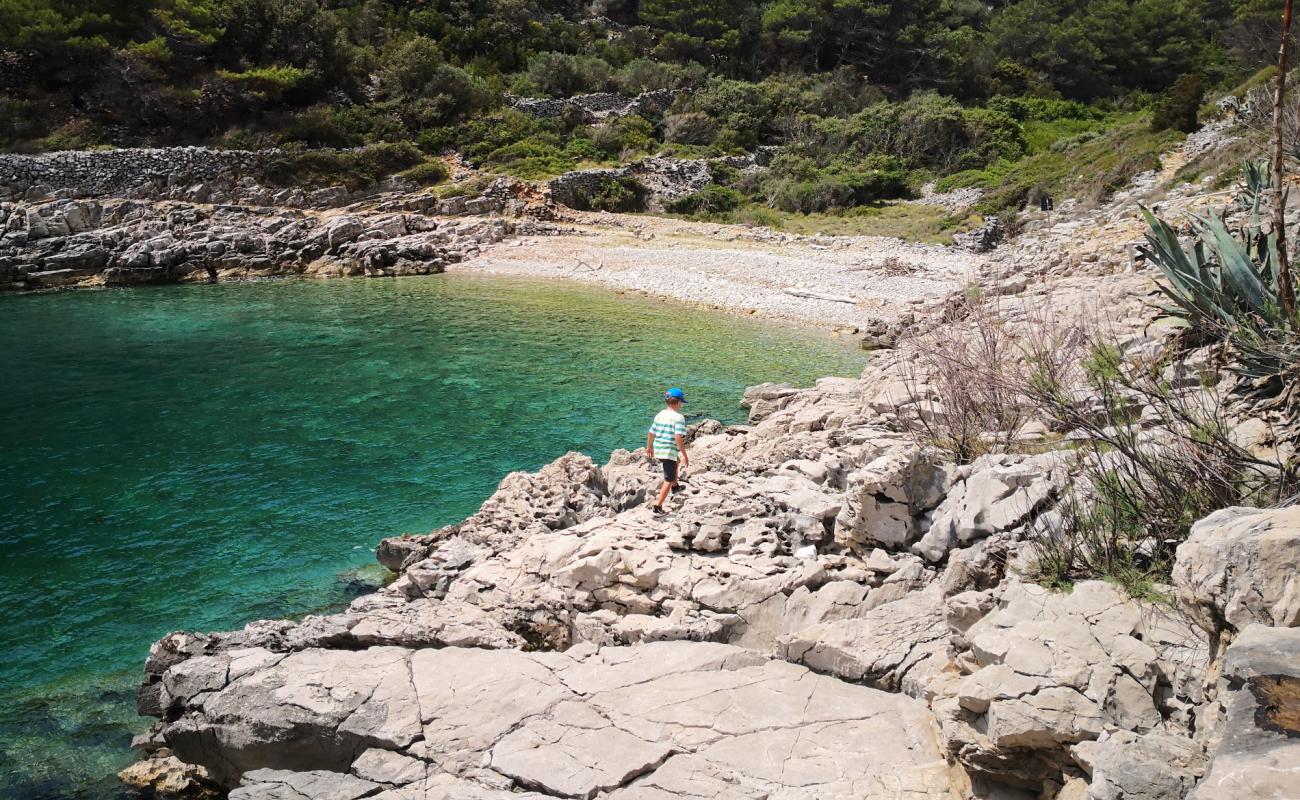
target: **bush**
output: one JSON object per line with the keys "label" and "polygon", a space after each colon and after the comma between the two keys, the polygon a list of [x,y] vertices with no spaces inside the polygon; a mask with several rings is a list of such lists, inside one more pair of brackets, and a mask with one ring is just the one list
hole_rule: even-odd
{"label": "bush", "polygon": [[1198,75],[1185,75],[1179,79],[1161,99],[1155,108],[1151,124],[1153,132],[1173,129],[1188,133],[1193,132],[1200,128],[1198,117],[1204,94],[1204,79]]}
{"label": "bush", "polygon": [[[1239,445],[1233,437],[1233,421],[1217,392],[1176,386],[1165,379],[1157,364],[1125,359],[1119,345],[1107,336],[1085,328],[1054,326],[1055,335],[1033,337],[1024,350],[1028,371],[1015,387],[1041,416],[1060,428],[1083,433],[1077,452],[1081,474],[1034,545],[1040,581],[1063,585],[1077,578],[1107,578],[1120,583],[1136,595],[1149,590],[1152,583],[1166,583],[1177,545],[1185,540],[1194,521],[1224,507],[1272,505],[1283,502],[1296,490],[1296,465],[1259,457]],[[1096,399],[1091,403],[1079,403],[1080,387]],[[1198,377],[1209,384],[1215,377],[1206,373]]]}
{"label": "bush", "polygon": [[615,81],[620,90],[631,95],[649,91],[680,88],[692,82],[691,70],[679,65],[655,61],[647,58],[639,58],[631,61],[618,71]]}
{"label": "bush", "polygon": [[886,157],[875,157],[845,166],[820,167],[810,158],[792,153],[783,153],[776,158],[762,183],[762,192],[770,205],[783,211],[809,213],[848,208],[884,200],[910,196],[908,176],[896,160]]}
{"label": "bush", "polygon": [[274,100],[306,87],[315,82],[319,76],[313,71],[292,66],[276,65],[248,69],[241,72],[219,70],[218,75],[228,82],[246,89],[266,99]]}
{"label": "bush", "polygon": [[484,81],[460,68],[444,62],[438,44],[426,38],[417,36],[400,45],[385,50],[382,67],[375,76],[378,97],[384,110],[399,116],[411,132],[456,121],[472,113],[488,107],[493,101],[493,95]]}
{"label": "bush", "polygon": [[597,125],[592,132],[592,141],[602,151],[612,157],[619,157],[625,154],[653,152],[658,149],[658,144],[654,137],[654,125],[648,120],[638,115],[633,114],[625,116],[610,118]]}
{"label": "bush", "polygon": [[427,153],[437,153],[450,149],[457,150],[474,164],[484,163],[496,150],[518,143],[547,144],[560,148],[561,123],[553,120],[538,119],[513,109],[500,109],[489,113],[476,116],[458,125],[433,128],[421,132],[417,140],[421,148]]}
{"label": "bush", "polygon": [[592,139],[581,137],[576,137],[569,140],[563,148],[564,155],[576,162],[587,161],[598,162],[605,158],[605,154]]}
{"label": "bush", "polygon": [[647,191],[635,178],[629,176],[603,178],[593,186],[585,186],[575,190],[570,200],[572,206],[580,210],[593,210],[613,212],[628,212],[644,210]]}
{"label": "bush", "polygon": [[771,85],[715,78],[691,97],[686,110],[699,112],[716,121],[722,132],[718,139],[718,145],[727,148],[751,149],[759,144],[775,141],[778,134],[779,98]]}
{"label": "bush", "polygon": [[131,43],[124,50],[127,56],[147,64],[158,65],[165,65],[172,60],[174,54],[165,37],[158,36],[142,43]]}
{"label": "bush", "polygon": [[579,94],[606,91],[613,88],[612,69],[608,63],[597,57],[550,52],[536,54],[528,63],[527,79],[544,94],[554,97],[567,97]]}
{"label": "bush", "polygon": [[376,144],[349,150],[308,150],[300,152],[285,152],[266,167],[266,178],[276,185],[289,186],[297,185],[312,186],[342,183],[351,190],[366,188],[381,178],[424,163],[424,155],[410,142]]}
{"label": "bush", "polygon": [[718,127],[715,121],[706,115],[696,112],[669,115],[665,120],[665,132],[664,137],[666,141],[683,144],[706,145],[712,143],[718,132]]}
{"label": "bush", "polygon": [[109,141],[106,132],[97,125],[85,119],[71,120],[35,142],[33,149],[39,151],[52,151],[88,149],[103,145]]}
{"label": "bush", "polygon": [[426,186],[435,185],[446,181],[450,176],[450,170],[443,160],[430,160],[410,168],[400,173],[401,177]]}
{"label": "bush", "polygon": [[[1053,510],[1036,521],[1033,546],[1039,581],[1060,587],[1080,578],[1109,578],[1140,594],[1167,577],[1175,548],[1185,539],[1193,522],[1213,511],[1232,505],[1268,505],[1285,501],[1297,488],[1296,465],[1254,455],[1233,441],[1233,418],[1222,405],[1222,393],[1202,390],[1215,376],[1188,374],[1187,367],[1126,357],[1120,345],[1096,325],[1061,321],[1045,314],[1003,318],[991,301],[970,293],[965,302],[951,308],[949,323],[916,339],[903,381],[916,401],[898,407],[899,422],[925,445],[945,450],[962,463],[989,453],[1012,452],[1038,446],[1020,443],[1015,436],[1025,420],[1042,420],[1051,430],[1070,432],[1071,449],[1057,451],[1078,476]],[[1170,382],[1165,375],[1192,379],[1191,384]]]}
{"label": "bush", "polygon": [[737,190],[712,184],[698,191],[673,200],[666,204],[666,210],[673,213],[692,215],[699,214],[718,214],[734,210],[743,204],[744,198]]}
{"label": "bush", "polygon": [[555,176],[571,170],[575,165],[574,159],[554,144],[546,141],[522,141],[505,146],[491,152],[483,161],[483,165],[496,171],[531,180],[543,179]]}
{"label": "bush", "polygon": [[301,142],[309,147],[320,148],[346,148],[386,141],[406,141],[410,135],[401,117],[372,106],[339,106],[322,104],[305,109],[285,118],[273,118],[274,127],[285,142]]}

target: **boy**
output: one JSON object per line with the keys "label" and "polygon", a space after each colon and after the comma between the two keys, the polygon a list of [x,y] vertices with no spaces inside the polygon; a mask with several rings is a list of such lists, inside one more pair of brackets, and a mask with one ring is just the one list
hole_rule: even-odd
{"label": "boy", "polygon": [[663,506],[670,492],[679,490],[679,457],[682,469],[688,466],[685,439],[686,430],[685,417],[678,411],[685,401],[684,391],[679,388],[670,388],[664,396],[667,407],[657,414],[647,436],[647,453],[652,462],[657,456],[663,468],[664,481],[652,510],[657,515],[665,513]]}

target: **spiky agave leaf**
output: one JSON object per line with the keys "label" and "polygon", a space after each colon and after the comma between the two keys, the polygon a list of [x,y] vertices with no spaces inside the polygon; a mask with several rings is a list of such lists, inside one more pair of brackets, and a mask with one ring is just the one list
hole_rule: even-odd
{"label": "spiky agave leaf", "polygon": [[1218,278],[1208,262],[1203,248],[1197,244],[1190,253],[1184,248],[1172,226],[1157,217],[1147,207],[1141,207],[1149,228],[1146,236],[1147,246],[1139,246],[1139,251],[1165,275],[1168,284],[1160,284],[1160,289],[1175,305],[1164,309],[1172,315],[1184,319],[1194,328],[1216,327],[1231,324],[1231,317],[1216,299],[1221,293],[1217,284]]}

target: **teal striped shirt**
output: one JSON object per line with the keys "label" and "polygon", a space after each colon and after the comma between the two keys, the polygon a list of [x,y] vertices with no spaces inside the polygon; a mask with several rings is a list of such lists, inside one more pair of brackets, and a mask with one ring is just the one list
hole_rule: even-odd
{"label": "teal striped shirt", "polygon": [[649,431],[654,437],[654,450],[656,458],[676,461],[679,457],[675,436],[685,436],[687,432],[685,418],[682,414],[666,408],[657,415]]}

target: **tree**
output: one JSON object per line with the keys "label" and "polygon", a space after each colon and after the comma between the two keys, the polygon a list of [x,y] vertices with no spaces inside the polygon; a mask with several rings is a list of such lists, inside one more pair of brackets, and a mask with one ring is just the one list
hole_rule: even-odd
{"label": "tree", "polygon": [[1277,261],[1279,292],[1283,310],[1292,325],[1296,326],[1295,309],[1295,298],[1288,257],[1285,218],[1287,192],[1284,186],[1283,103],[1285,94],[1289,52],[1291,44],[1292,0],[1285,0],[1282,16],[1282,30],[1274,102],[1272,156],[1273,179],[1272,183],[1273,205],[1273,222],[1277,243]]}

